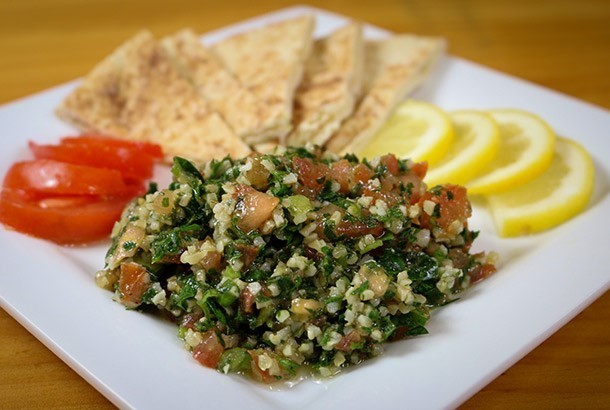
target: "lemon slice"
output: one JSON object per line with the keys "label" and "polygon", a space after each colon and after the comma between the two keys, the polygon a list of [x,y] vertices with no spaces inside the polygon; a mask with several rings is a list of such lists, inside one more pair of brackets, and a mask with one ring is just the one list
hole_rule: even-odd
{"label": "lemon slice", "polygon": [[553,153],[555,137],[554,133],[548,124],[536,115],[523,111],[511,109],[504,110],[493,110],[489,112],[500,128],[500,146],[497,154],[493,161],[485,167],[483,171],[466,185],[470,194],[485,194],[501,192],[533,179],[542,173],[549,165],[553,157]]}
{"label": "lemon slice", "polygon": [[412,100],[409,100],[400,104],[394,113],[363,150],[359,154],[364,157],[371,158],[393,152],[398,158],[410,158],[416,161],[426,160],[430,164],[439,160],[444,156],[453,140],[454,136],[453,126],[449,117],[444,111],[431,104]]}
{"label": "lemon slice", "polygon": [[508,191],[488,196],[487,200],[495,223],[501,236],[514,236],[541,231],[563,223],[584,209],[591,198],[594,184],[594,166],[591,158],[585,149],[575,142],[562,138],[558,138],[555,145],[555,154],[550,166],[543,174],[531,181]]}
{"label": "lemon slice", "polygon": [[489,164],[496,154],[500,143],[499,128],[491,116],[482,112],[470,110],[462,110],[449,113],[455,132],[455,138],[446,155],[438,162],[431,167],[426,175],[425,182],[430,186],[447,183],[451,183],[463,185]]}

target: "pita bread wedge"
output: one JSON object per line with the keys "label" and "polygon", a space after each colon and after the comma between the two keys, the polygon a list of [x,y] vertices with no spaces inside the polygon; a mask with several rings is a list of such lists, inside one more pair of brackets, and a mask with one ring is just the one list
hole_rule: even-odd
{"label": "pita bread wedge", "polygon": [[[235,76],[246,87],[264,104],[268,107],[274,120],[273,132],[276,137],[284,138],[291,129],[292,112],[294,93],[302,78],[305,62],[311,50],[314,19],[312,15],[308,15],[264,26],[223,40],[212,46],[212,50]],[[255,144],[270,139],[252,137],[248,142]]]}
{"label": "pita bread wedge", "polygon": [[252,147],[254,151],[265,154],[267,153],[271,153],[277,148],[280,146],[279,139],[274,139],[276,140],[272,140],[265,142],[264,142],[257,144]]}
{"label": "pita bread wedge", "polygon": [[201,94],[224,119],[238,136],[246,141],[254,141],[274,137],[274,120],[272,113],[265,104],[263,104],[226,69],[221,62],[208,48],[203,45],[196,34],[191,30],[183,30],[173,35],[165,38],[160,42],[170,55],[183,75],[195,85]]}
{"label": "pita bread wedge", "polygon": [[204,161],[214,158],[221,158],[225,156],[240,157],[250,152],[248,146],[236,136],[217,112],[213,110],[199,94],[193,85],[182,77],[163,48],[153,37],[149,36],[141,45],[126,63],[125,72],[125,87],[124,92],[126,103],[120,117],[127,128],[127,135],[130,139],[151,141],[161,145],[167,157],[181,156],[197,161]]}
{"label": "pita bread wedge", "polygon": [[148,39],[152,35],[148,32],[142,31],[124,43],[95,67],[75,90],[67,96],[57,109],[56,114],[62,119],[73,124],[82,131],[116,136],[120,137],[126,135],[126,130],[120,119],[122,110],[125,104],[125,97],[123,93],[123,75],[125,64],[131,57]]}
{"label": "pita bread wedge", "polygon": [[342,121],[352,113],[357,98],[360,92],[363,66],[363,51],[362,28],[360,24],[352,22],[336,31],[329,36],[315,41],[311,55],[307,62],[304,78],[296,92],[293,123],[294,131],[286,138],[286,145],[302,146],[309,142],[320,145],[324,144],[339,127]]}
{"label": "pita bread wedge", "polygon": [[365,42],[365,63],[363,88],[364,95],[354,114],[345,121],[339,129],[331,138],[327,144],[328,149],[337,153],[358,152],[363,149],[388,118],[398,103],[425,80],[444,49],[444,42],[441,38],[426,37],[411,35],[398,35],[386,40]]}

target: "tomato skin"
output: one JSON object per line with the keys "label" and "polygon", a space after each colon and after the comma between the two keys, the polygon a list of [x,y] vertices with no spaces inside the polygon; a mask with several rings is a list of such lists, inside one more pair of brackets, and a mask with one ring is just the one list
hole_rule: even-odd
{"label": "tomato skin", "polygon": [[105,136],[97,135],[80,135],[82,136],[70,137],[65,137],[61,139],[61,145],[71,144],[94,145],[103,145],[131,149],[148,155],[156,159],[163,159],[164,156],[161,147],[157,144],[146,142],[127,141]]}
{"label": "tomato skin", "polygon": [[153,169],[154,158],[146,154],[130,148],[119,147],[108,144],[101,144],[97,143],[89,144],[71,143],[59,145],[40,145],[33,142],[29,142],[29,146],[36,159],[50,159],[67,163],[95,167],[112,169],[120,171],[126,179],[139,181],[151,178]]}
{"label": "tomato skin", "polygon": [[4,180],[4,187],[14,189],[20,189],[32,194],[81,195],[117,195],[126,194],[129,190],[119,171],[65,163],[52,160],[42,159],[15,163],[9,170]]}
{"label": "tomato skin", "polygon": [[50,240],[56,243],[69,245],[90,243],[108,238],[114,224],[119,219],[126,204],[132,196],[111,198],[55,197],[44,199],[43,201],[33,200],[17,190],[4,189],[0,194],[0,222],[20,232],[44,239]]}
{"label": "tomato skin", "polygon": [[134,197],[143,195],[146,191],[144,180],[152,177],[154,161],[164,156],[159,145],[142,142],[129,142],[101,136],[84,135],[63,138],[59,145],[41,145],[29,141],[29,146],[36,160],[14,163],[5,176],[0,197],[0,223],[23,233],[62,244],[84,244],[108,238],[114,224],[120,217],[126,204]]}

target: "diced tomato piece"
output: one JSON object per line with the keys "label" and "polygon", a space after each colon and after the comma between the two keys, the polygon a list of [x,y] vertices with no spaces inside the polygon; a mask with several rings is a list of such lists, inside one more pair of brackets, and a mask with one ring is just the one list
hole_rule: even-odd
{"label": "diced tomato piece", "polygon": [[105,145],[110,146],[126,148],[135,150],[148,155],[156,159],[163,159],[163,153],[160,145],[152,143],[140,141],[127,141],[105,136],[95,135],[82,135],[75,137],[65,137],[61,139],[61,144]]}
{"label": "diced tomato piece", "polygon": [[4,180],[4,187],[23,190],[32,193],[63,195],[119,195],[126,194],[129,190],[120,172],[116,170],[77,165],[52,160],[40,159],[15,163],[9,170]]}
{"label": "diced tomato piece", "polygon": [[362,184],[366,182],[371,179],[374,175],[374,171],[364,164],[358,164],[354,167],[353,172],[354,184],[360,183]]}
{"label": "diced tomato piece", "polygon": [[373,236],[378,237],[382,235],[384,231],[383,223],[375,221],[375,223],[367,224],[361,221],[355,221],[351,222],[345,221],[341,221],[341,223],[337,226],[335,230],[335,234],[339,236],[344,235],[348,237],[353,238],[360,237],[368,234],[372,234]]}
{"label": "diced tomato piece", "polygon": [[204,315],[200,312],[195,312],[197,313],[192,313],[186,314],[181,318],[180,322],[180,326],[183,327],[190,329],[195,329],[195,325],[203,316]]}
{"label": "diced tomato piece", "polygon": [[42,200],[33,200],[19,190],[5,189],[0,193],[0,222],[21,232],[61,244],[83,244],[107,238],[114,224],[120,217],[124,207],[131,197],[100,198],[92,197],[53,197]]}
{"label": "diced tomato piece", "polygon": [[331,168],[332,172],[332,176],[340,185],[340,192],[345,194],[350,190],[353,183],[353,166],[347,159],[343,159],[332,164]]}
{"label": "diced tomato piece", "polygon": [[217,336],[214,330],[209,330],[202,334],[202,341],[194,348],[192,353],[194,358],[203,365],[210,368],[216,368],[224,351],[224,349]]}
{"label": "diced tomato piece", "polygon": [[399,172],[399,164],[397,159],[395,155],[391,154],[386,154],[388,155],[385,155],[380,158],[380,162],[386,167],[388,174],[397,176]]}
{"label": "diced tomato piece", "polygon": [[420,162],[416,163],[412,166],[410,171],[416,175],[421,179],[424,179],[428,169],[428,163],[424,161],[425,162]]}
{"label": "diced tomato piece", "polygon": [[130,148],[120,147],[104,144],[80,144],[72,143],[60,145],[40,145],[33,142],[29,142],[29,146],[36,159],[50,159],[73,164],[112,169],[120,171],[126,179],[135,180],[144,180],[150,178],[152,175],[154,160],[151,156]]}
{"label": "diced tomato piece", "polygon": [[335,346],[337,350],[346,351],[352,351],[352,345],[361,341],[361,337],[360,332],[354,329],[344,336],[342,338],[336,346]]}
{"label": "diced tomato piece", "polygon": [[432,217],[425,212],[421,212],[420,223],[421,227],[430,228],[431,219],[434,218],[438,226],[444,229],[448,228],[450,224],[457,220],[464,224],[471,215],[472,211],[470,203],[467,197],[467,189],[461,186],[448,184],[436,190],[426,192],[420,200],[421,210],[425,209],[425,201],[432,201],[440,207],[439,212],[439,216]]}
{"label": "diced tomato piece", "polygon": [[203,268],[207,271],[213,269],[218,272],[220,271],[223,265],[223,258],[222,253],[215,251],[208,251],[200,262]]}
{"label": "diced tomato piece", "polygon": [[362,195],[371,197],[377,200],[382,200],[390,207],[394,206],[397,202],[401,202],[405,199],[400,194],[397,188],[400,182],[396,177],[390,175],[381,178],[381,187],[378,187],[376,184],[368,183],[363,186]]}
{"label": "diced tomato piece", "polygon": [[496,267],[492,264],[487,263],[482,265],[477,265],[472,269],[468,273],[471,279],[471,283],[474,284],[479,282],[485,279],[491,275],[496,272]]}
{"label": "diced tomato piece", "polygon": [[[278,381],[271,375],[270,375],[268,370],[262,370],[258,363],[259,357],[263,352],[249,350],[248,352],[252,358],[251,363],[251,372],[252,376],[256,381],[261,382],[265,384],[269,384]],[[273,354],[269,353],[267,354],[270,356]]]}
{"label": "diced tomato piece", "polygon": [[259,253],[260,248],[256,246],[239,243],[240,244],[236,244],[236,248],[241,254],[241,260],[243,264],[243,270],[247,269],[256,259]]}
{"label": "diced tomato piece", "polygon": [[266,221],[270,219],[274,210],[279,203],[279,198],[267,194],[259,191],[247,185],[237,185],[237,196],[240,200],[236,206],[235,214],[238,218],[238,226],[245,232],[250,232],[260,228]]}
{"label": "diced tomato piece", "polygon": [[370,168],[363,164],[354,165],[346,159],[342,159],[332,164],[329,175],[340,184],[340,193],[346,194],[354,188],[358,183],[362,184],[369,180],[375,174]]}
{"label": "diced tomato piece", "polygon": [[120,302],[128,308],[134,308],[140,305],[142,301],[142,297],[149,288],[151,283],[150,275],[146,268],[139,264],[134,262],[123,262],[120,266],[119,286],[120,298]]}
{"label": "diced tomato piece", "polygon": [[297,174],[299,183],[304,186],[310,189],[317,194],[324,186],[330,171],[327,165],[320,163],[315,163],[309,158],[305,158],[295,157],[293,160],[293,165],[294,169]]}
{"label": "diced tomato piece", "polygon": [[250,291],[248,287],[246,287],[241,291],[240,298],[240,305],[242,309],[245,313],[251,313],[256,299],[256,295],[255,295]]}

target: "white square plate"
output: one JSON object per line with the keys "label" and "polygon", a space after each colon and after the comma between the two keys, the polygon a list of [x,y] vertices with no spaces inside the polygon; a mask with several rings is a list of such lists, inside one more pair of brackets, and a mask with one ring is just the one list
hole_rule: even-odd
{"label": "white square plate", "polygon": [[[454,57],[445,57],[428,83],[413,96],[436,104],[445,109],[517,107],[540,114],[561,134],[579,141],[593,156],[597,172],[594,197],[586,212],[551,232],[519,239],[499,239],[484,209],[476,207],[471,226],[481,231],[475,249],[496,250],[501,256],[498,273],[465,294],[459,302],[435,311],[429,323],[430,334],[387,345],[387,354],[326,382],[305,381],[291,389],[273,392],[238,377],[226,376],[201,366],[183,349],[173,324],[128,310],[111,301],[111,294],[96,287],[92,276],[102,265],[107,244],[81,248],[65,248],[0,228],[0,254],[3,262],[0,277],[0,305],[117,406],[128,408],[191,408],[211,405],[215,408],[364,408],[440,408],[457,406],[543,341],[610,287],[610,255],[608,251],[610,226],[609,172],[610,156],[610,115],[607,111]],[[28,157],[27,141],[52,142],[75,131],[55,117],[52,111],[77,83],[73,82],[0,107],[0,134],[3,140],[0,155],[0,171],[3,175],[13,162]],[[203,36],[209,44],[227,35],[308,12],[317,15],[317,36],[327,33],[345,23],[346,17],[307,7],[297,7],[266,15]],[[366,34],[368,38],[388,36],[388,32],[367,25]],[[163,184],[169,180],[167,168],[158,168],[155,178]]]}

